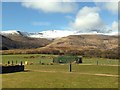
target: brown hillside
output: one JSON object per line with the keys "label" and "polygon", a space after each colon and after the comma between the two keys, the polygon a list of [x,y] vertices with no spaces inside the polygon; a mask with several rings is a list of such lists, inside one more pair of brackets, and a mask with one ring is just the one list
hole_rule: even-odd
{"label": "brown hillside", "polygon": [[53,42],[46,46],[38,49],[39,53],[43,53],[58,54],[63,54],[80,55],[90,57],[95,57],[112,58],[119,58],[118,53],[118,38],[117,36],[113,36],[99,35],[70,35],[72,36],[65,37],[58,39],[54,40]]}
{"label": "brown hillside", "polygon": [[22,50],[24,49],[14,50],[9,50],[0,52],[0,53],[5,54],[14,54],[12,53],[16,54],[27,53],[31,54],[35,53],[44,54],[65,54],[80,55],[90,57],[94,57],[111,58],[119,58],[118,53],[118,37],[116,36],[97,35],[70,35],[72,36],[65,37],[58,39],[55,40],[49,44],[44,47],[33,49],[26,49]]}
{"label": "brown hillside", "polygon": [[52,42],[53,41],[42,38],[33,38],[25,37],[21,35],[12,35],[4,36],[2,34],[0,38],[2,38],[2,46],[4,46],[8,48],[9,49],[22,49],[26,48],[24,49],[33,48],[44,47],[45,46]]}
{"label": "brown hillside", "polygon": [[103,50],[108,50],[113,49],[118,47],[118,38],[117,36],[113,36],[99,35],[69,35],[71,36],[61,38],[54,41],[50,44],[45,47],[41,48],[41,50],[47,50],[45,49],[49,50],[47,49],[56,50],[63,50],[65,52],[67,50],[81,50],[79,51],[84,50],[96,50],[94,49],[105,51]]}

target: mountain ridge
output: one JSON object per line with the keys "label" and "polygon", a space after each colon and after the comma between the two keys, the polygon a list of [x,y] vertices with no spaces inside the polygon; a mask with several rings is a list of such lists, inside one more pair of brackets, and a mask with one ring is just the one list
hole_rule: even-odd
{"label": "mountain ridge", "polygon": [[[8,49],[11,49],[9,50],[4,50],[3,49],[2,54],[12,54],[17,53],[15,54],[25,53],[34,54],[32,53],[41,54],[58,54],[56,55],[63,54],[70,54],[75,55],[90,56],[88,57],[94,56],[114,58],[118,58],[118,36],[112,36],[104,35],[98,34],[100,35],[93,34],[91,35],[70,35],[65,37],[59,38],[52,40],[45,39],[41,38],[34,38],[24,37],[20,35],[12,35],[5,38],[5,36],[2,37],[2,46],[7,45]],[[9,48],[10,43],[13,43],[11,44],[14,45]],[[6,40],[7,39],[9,40]],[[45,45],[42,45],[43,44]],[[17,49],[19,50],[16,50]]]}
{"label": "mountain ridge", "polygon": [[105,33],[99,33],[95,31],[87,33],[80,32],[76,31],[72,30],[74,31],[70,30],[50,30],[38,32],[34,32],[32,33],[19,31],[13,30],[9,30],[11,31],[0,31],[0,34],[4,36],[13,35],[21,35],[25,37],[36,38],[41,38],[52,39],[64,37],[71,35],[90,35],[94,34],[99,35],[105,35],[112,36],[116,36],[119,34],[117,32]]}
{"label": "mountain ridge", "polygon": [[43,47],[48,44],[52,42],[52,40],[50,40],[43,38],[31,38],[23,36],[19,34],[18,35],[14,34],[14,36],[12,33],[11,35],[7,35],[3,36],[5,35],[0,35],[1,43],[0,42],[1,46],[0,48],[3,49],[25,49],[36,48]]}

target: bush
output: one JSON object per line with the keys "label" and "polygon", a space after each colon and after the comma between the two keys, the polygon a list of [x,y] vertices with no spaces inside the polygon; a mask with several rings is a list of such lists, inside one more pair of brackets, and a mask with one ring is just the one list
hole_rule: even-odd
{"label": "bush", "polygon": [[65,55],[61,55],[63,56],[59,56],[55,58],[53,58],[53,62],[56,63],[67,63],[71,62],[76,61],[80,58],[76,56]]}

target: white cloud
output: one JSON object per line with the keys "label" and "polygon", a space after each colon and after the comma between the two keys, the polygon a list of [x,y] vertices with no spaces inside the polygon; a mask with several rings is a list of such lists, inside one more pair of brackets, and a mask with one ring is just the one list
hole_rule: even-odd
{"label": "white cloud", "polygon": [[72,12],[73,13],[76,9],[77,11],[77,4],[76,3],[64,2],[52,2],[42,1],[40,2],[23,2],[22,5],[27,8],[31,8],[37,10],[42,11],[46,13],[50,12],[54,13],[56,12],[59,13],[57,12],[62,13],[71,13]]}
{"label": "white cloud", "polygon": [[114,21],[112,24],[112,28],[111,29],[115,31],[118,31],[118,22]]}
{"label": "white cloud", "polygon": [[108,26],[106,27],[108,31],[109,32],[103,33],[106,35],[118,35],[118,22],[117,21],[113,21],[111,25],[112,26]]}
{"label": "white cloud", "polygon": [[97,30],[97,32],[107,32],[105,31],[105,27],[106,27],[104,23],[100,17],[98,12],[101,10],[97,7],[82,7],[84,8],[80,9],[76,17],[75,21],[70,23],[70,24],[72,27],[72,28],[81,32],[92,32],[93,30]]}
{"label": "white cloud", "polygon": [[118,13],[118,2],[106,2],[102,3],[96,2],[96,4],[95,2],[96,6],[100,7],[99,8],[107,10],[115,14]]}
{"label": "white cloud", "polygon": [[118,11],[118,3],[113,2],[109,3],[111,2],[107,3],[106,3],[104,7],[108,10],[114,12],[112,13],[117,13]]}
{"label": "white cloud", "polygon": [[94,2],[119,2],[119,0],[91,0]]}
{"label": "white cloud", "polygon": [[114,21],[111,26],[110,29],[111,32],[109,33],[118,33],[118,22]]}

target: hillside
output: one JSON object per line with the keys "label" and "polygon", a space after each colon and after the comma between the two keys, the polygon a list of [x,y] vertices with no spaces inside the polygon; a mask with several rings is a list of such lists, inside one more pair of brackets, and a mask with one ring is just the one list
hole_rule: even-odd
{"label": "hillside", "polygon": [[115,48],[118,46],[118,37],[116,36],[98,35],[69,35],[71,36],[60,38],[62,39],[57,39],[53,42],[46,46],[45,48],[51,48],[55,49],[54,48],[58,49],[62,49],[62,48],[71,50],[75,50],[90,49],[96,49],[107,50]]}
{"label": "hillside", "polygon": [[1,44],[0,49],[6,50],[10,48],[11,48],[11,49],[16,47],[16,42],[2,35],[0,35],[0,42],[1,40],[0,44],[0,46]]}
{"label": "hillside", "polygon": [[42,38],[33,38],[25,37],[21,35],[17,34],[12,35],[14,34],[9,35],[11,34],[7,35],[3,35],[5,36],[1,35],[0,36],[1,36],[0,39],[2,38],[2,45],[1,43],[2,46],[7,48],[10,49],[23,49],[36,48],[45,46],[53,41],[51,40],[50,40]]}
{"label": "hillside", "polygon": [[59,38],[67,36],[76,34],[76,32],[67,30],[49,30],[38,32],[25,32],[13,30],[8,30],[10,31],[0,31],[0,34],[6,36],[10,36],[15,35],[16,36],[21,35],[25,37],[34,38],[41,38],[52,39]]}
{"label": "hillside", "polygon": [[[102,56],[103,53],[104,54],[103,56],[106,57],[108,56],[112,56],[114,53],[114,57],[116,55],[117,57],[118,45],[118,37],[116,36],[99,35],[98,35],[69,35],[71,36],[61,38],[59,39],[53,40],[55,41],[46,46],[41,48],[40,49],[41,52],[51,53],[58,54],[62,53],[65,54],[75,54],[91,56],[95,55],[98,56]],[[106,56],[104,56],[105,55],[106,53]]]}
{"label": "hillside", "polygon": [[[18,35],[16,38],[8,37],[15,42],[18,42],[14,45],[18,46],[20,46],[16,48],[20,50],[4,51],[1,53],[6,54],[10,54],[14,53],[18,54],[22,52],[23,53],[31,53],[54,54],[66,54],[79,55],[92,57],[93,56],[98,57],[115,58],[119,58],[118,55],[118,36],[113,36],[101,35],[97,35],[94,34],[90,35],[72,35],[65,37],[59,38],[61,39],[56,39],[52,41],[49,41],[48,39],[48,43],[46,39],[37,39],[25,37],[19,37],[18,39]],[[40,45],[46,42],[48,44],[44,44],[42,47],[38,45]],[[22,50],[24,46],[24,51]],[[5,40],[2,41],[5,42]],[[36,46],[36,50],[35,48]],[[16,45],[17,44],[19,45]],[[38,47],[40,48],[37,48]]]}

